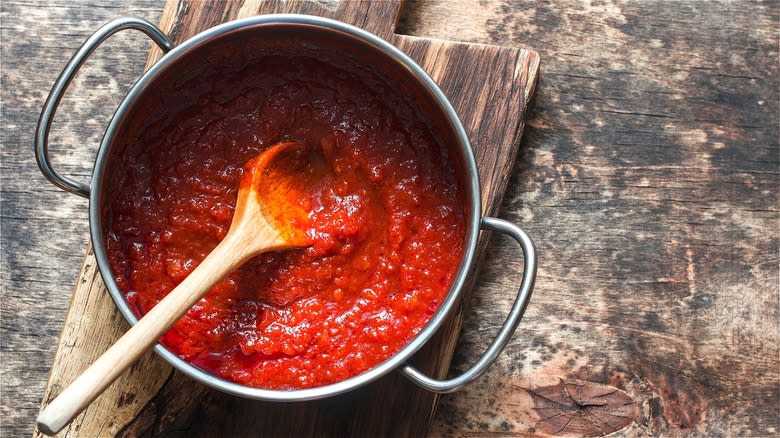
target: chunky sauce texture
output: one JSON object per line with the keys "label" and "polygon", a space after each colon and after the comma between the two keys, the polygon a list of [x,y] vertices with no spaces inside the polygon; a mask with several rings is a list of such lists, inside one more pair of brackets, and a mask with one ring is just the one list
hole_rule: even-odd
{"label": "chunky sauce texture", "polygon": [[447,150],[431,135],[429,126],[409,101],[368,69],[301,56],[268,56],[238,65],[209,67],[152,96],[159,103],[146,114],[149,118],[134,135],[123,138],[122,154],[117,156],[108,180],[104,212],[108,258],[116,281],[137,315],[143,315],[192,271],[221,240],[229,228],[244,162],[275,143],[290,138],[316,147],[329,171],[308,204],[314,239],[311,247],[259,255],[221,281],[161,339],[169,350],[198,366],[234,382],[262,388],[287,389],[315,387],[343,380],[374,367],[405,346],[426,324],[447,294],[461,260],[465,231],[462,195]]}

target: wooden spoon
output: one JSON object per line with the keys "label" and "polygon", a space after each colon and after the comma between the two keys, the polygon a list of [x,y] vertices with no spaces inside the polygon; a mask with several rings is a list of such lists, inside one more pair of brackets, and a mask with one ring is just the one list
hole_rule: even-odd
{"label": "wooden spoon", "polygon": [[285,141],[272,146],[247,162],[240,183],[233,220],[226,236],[212,252],[183,281],[155,306],[44,409],[37,418],[38,430],[50,435],[57,433],[84,409],[149,348],[183,315],[226,275],[256,255],[264,252],[311,245],[311,239],[307,234],[309,224],[306,198],[309,184],[315,184],[322,169],[316,160],[311,160],[312,152],[299,142]]}

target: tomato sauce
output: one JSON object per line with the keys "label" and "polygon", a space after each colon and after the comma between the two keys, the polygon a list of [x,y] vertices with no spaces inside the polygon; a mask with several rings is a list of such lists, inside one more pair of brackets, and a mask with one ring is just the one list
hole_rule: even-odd
{"label": "tomato sauce", "polygon": [[153,94],[148,118],[132,136],[126,136],[108,179],[104,213],[108,259],[116,282],[137,315],[143,315],[189,274],[222,239],[229,228],[244,163],[271,145],[289,138],[317,148],[329,170],[308,207],[315,243],[305,248],[260,254],[221,281],[160,339],[174,353],[197,366],[229,380],[254,387],[288,389],[315,387],[344,380],[374,367],[404,347],[424,327],[446,296],[461,260],[465,236],[463,198],[450,157],[412,101],[395,90],[374,71],[345,62],[336,63],[307,56],[268,55],[239,65],[210,66]]}

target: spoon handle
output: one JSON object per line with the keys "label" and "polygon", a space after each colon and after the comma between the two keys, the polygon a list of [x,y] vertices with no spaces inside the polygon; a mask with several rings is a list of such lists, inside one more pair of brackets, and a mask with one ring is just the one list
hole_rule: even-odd
{"label": "spoon handle", "polygon": [[39,430],[49,435],[57,433],[84,409],[149,348],[183,315],[220,280],[227,274],[253,255],[246,251],[245,245],[241,245],[241,238],[231,233],[174,289],[159,302],[77,378],[56,397],[38,416],[37,425]]}
{"label": "spoon handle", "polygon": [[[37,419],[38,430],[53,436],[83,410],[148,349],[183,315],[219,281],[228,273],[259,253],[310,244],[301,233],[284,233],[272,225],[278,222],[272,217],[266,217],[266,208],[270,211],[279,211],[272,203],[287,195],[290,185],[286,174],[270,172],[269,163],[274,162],[275,166],[297,162],[298,154],[304,146],[298,142],[285,141],[271,147],[248,162],[240,183],[234,214],[228,233],[215,249],[175,288],[159,302],[124,335],[41,411]],[[269,204],[261,205],[258,189],[272,187],[266,200]],[[282,161],[279,157],[284,157],[289,161]]]}

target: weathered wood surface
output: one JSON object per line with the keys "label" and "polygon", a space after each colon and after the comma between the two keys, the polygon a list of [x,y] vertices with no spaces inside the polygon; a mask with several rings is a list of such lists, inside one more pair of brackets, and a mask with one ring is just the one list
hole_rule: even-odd
{"label": "weathered wood surface", "polygon": [[[625,416],[633,420],[617,435],[778,436],[780,391],[778,339],[779,158],[778,3],[677,1],[618,4],[563,1],[552,4],[517,2],[415,2],[405,4],[396,33],[535,48],[544,60],[531,117],[500,215],[521,224],[536,238],[542,261],[535,294],[521,331],[487,375],[463,392],[443,396],[429,435],[498,436],[595,431],[563,428],[601,414],[575,388],[601,389],[584,381],[620,388],[635,402],[608,422],[621,425]],[[131,13],[158,22],[161,3],[66,2],[26,3],[3,1],[2,6],[2,162],[2,407],[2,436],[25,436],[31,433],[66,310],[87,238],[85,201],[59,192],[40,178],[32,157],[32,135],[41,103],[65,61],[91,30],[108,19]],[[115,102],[140,71],[149,43],[123,34],[98,51],[57,117],[58,162],[66,172],[87,179],[93,150]],[[455,357],[454,370],[464,369],[493,335],[512,296],[518,273],[502,261],[516,256],[516,248],[507,238],[492,243]],[[555,405],[571,423],[539,420],[550,413],[537,394],[552,395],[554,390],[536,389],[533,395],[522,388],[557,385],[560,377],[574,396]]]}

